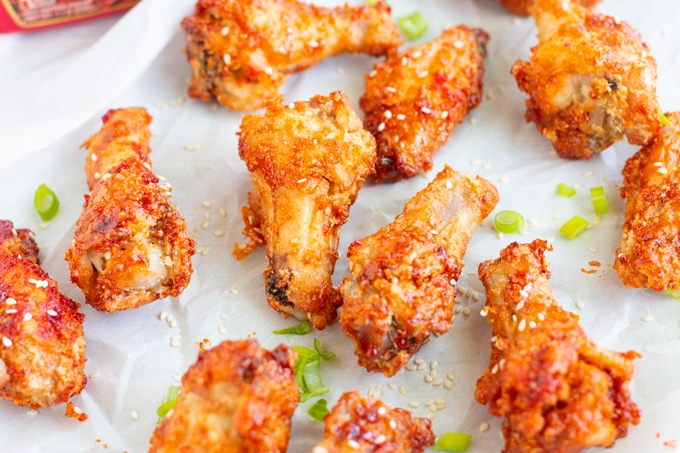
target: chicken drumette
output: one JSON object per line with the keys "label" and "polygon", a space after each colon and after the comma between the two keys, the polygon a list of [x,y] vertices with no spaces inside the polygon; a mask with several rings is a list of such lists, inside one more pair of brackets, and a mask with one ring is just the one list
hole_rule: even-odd
{"label": "chicken drumette", "polygon": [[182,378],[182,386],[173,411],[156,429],[151,440],[150,452],[197,452],[285,453],[290,435],[291,419],[300,399],[294,373],[295,353],[285,345],[281,345],[271,351],[262,348],[256,340],[223,341],[214,348],[200,353],[196,363],[189,368]]}
{"label": "chicken drumette", "polygon": [[333,55],[349,52],[380,56],[401,44],[400,32],[390,15],[390,8],[383,0],[372,6],[342,6],[331,9],[291,0],[198,0],[194,14],[184,19],[182,23],[188,44],[186,51],[193,73],[189,92],[190,96],[208,100],[214,98],[221,104],[235,110],[251,110],[263,107],[266,101],[274,98],[289,75],[306,69]]}
{"label": "chicken drumette", "polygon": [[86,197],[82,215],[77,223],[74,240],[65,257],[71,269],[71,280],[85,292],[86,302],[98,310],[112,312],[138,307],[162,297],[179,295],[188,284],[193,270],[191,263],[195,242],[188,234],[186,222],[171,203],[169,186],[159,184],[159,179],[152,171],[148,155],[151,151],[148,145],[150,134],[148,126],[151,118],[144,108],[128,108],[109,111],[104,117],[102,129],[89,139],[84,145],[88,152],[86,163],[87,182],[91,192]]}
{"label": "chicken drumette", "polygon": [[678,227],[680,219],[680,112],[668,113],[667,118],[670,123],[651,144],[643,148],[633,156],[627,160],[623,170],[624,181],[621,190],[622,197],[627,199],[621,246],[617,251],[614,266],[622,282],[628,286],[640,288],[646,287],[659,291],[671,289],[680,289],[680,249],[678,243]]}
{"label": "chicken drumette", "polygon": [[493,329],[490,364],[477,384],[475,396],[480,403],[489,405],[493,415],[505,417],[502,428],[506,443],[503,451],[509,453],[538,452],[575,453],[593,446],[612,446],[616,439],[626,436],[629,425],[639,422],[639,410],[630,397],[629,382],[633,374],[633,359],[640,356],[635,352],[617,353],[599,347],[590,340],[579,325],[578,316],[563,309],[555,299],[548,283],[550,275],[544,253],[551,248],[546,241],[536,239],[530,244],[513,243],[501,251],[500,258],[483,262],[479,265],[479,275],[486,289],[487,303],[481,314],[486,316]]}
{"label": "chicken drumette", "polygon": [[60,403],[67,403],[67,414],[83,420],[87,417],[82,413],[76,413],[69,399],[83,390],[87,381],[84,371],[86,361],[83,322],[84,315],[79,312],[77,303],[61,294],[56,283],[39,266],[38,247],[30,230],[13,228],[12,222],[0,219],[0,397],[10,400],[17,405],[35,408],[53,406]]}
{"label": "chicken drumette", "polygon": [[409,411],[398,408],[392,409],[378,399],[361,396],[357,391],[344,393],[325,419],[325,429],[323,441],[313,448],[311,453],[421,453],[428,447],[433,445],[435,438],[428,419],[413,417]]}
{"label": "chicken drumette", "polygon": [[448,139],[453,128],[463,120],[470,110],[478,106],[481,99],[484,69],[483,62],[488,35],[483,30],[462,25],[444,31],[440,37],[430,42],[410,48],[402,53],[392,51],[385,60],[377,63],[372,72],[365,76],[366,90],[360,100],[360,106],[365,112],[364,126],[376,137],[378,160],[374,179],[379,182],[383,180],[395,180],[411,177],[423,170],[428,172],[432,167],[432,156]]}
{"label": "chicken drumette", "polygon": [[429,339],[431,334],[443,334],[449,330],[452,322],[455,291],[453,286],[462,269],[462,259],[474,230],[494,208],[498,199],[497,189],[483,178],[464,175],[446,166],[427,187],[412,198],[393,222],[372,235],[351,244],[348,253],[350,272],[339,288],[344,302],[340,315],[343,331],[354,341],[359,363],[370,371],[381,371],[387,376],[394,375]]}
{"label": "chicken drumette", "polygon": [[[535,0],[499,0],[502,5],[515,14],[525,16],[529,14],[529,10],[531,6],[535,3]],[[576,1],[586,7],[593,7],[597,5],[601,0],[567,0],[570,1]]]}
{"label": "chicken drumette", "polygon": [[539,43],[532,49],[530,61],[517,61],[511,69],[520,89],[529,96],[526,102],[526,120],[534,122],[539,132],[552,141],[553,147],[561,157],[572,159],[587,159],[625,137],[631,144],[646,145],[659,133],[661,127],[656,96],[656,63],[638,32],[625,22],[613,17],[592,12],[576,2],[559,0],[536,0],[530,10],[537,23]]}
{"label": "chicken drumette", "polygon": [[267,302],[286,317],[291,314],[300,319],[309,319],[316,329],[322,329],[336,318],[341,300],[331,278],[338,255],[339,228],[346,222],[351,207],[364,180],[373,170],[376,158],[374,138],[365,130],[346,96],[339,91],[326,96],[316,95],[308,102],[298,102],[284,107],[279,98],[269,105],[264,115],[247,115],[243,118],[239,134],[239,155],[246,162],[254,186],[248,196],[249,206],[243,207],[244,232],[252,241],[247,245],[237,245],[233,251],[239,259],[259,245],[265,244],[269,265],[264,272]]}

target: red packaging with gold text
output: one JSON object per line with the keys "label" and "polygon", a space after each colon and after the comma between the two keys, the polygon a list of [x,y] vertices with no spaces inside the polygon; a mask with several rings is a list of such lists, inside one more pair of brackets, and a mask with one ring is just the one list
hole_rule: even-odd
{"label": "red packaging with gold text", "polygon": [[0,0],[0,33],[35,30],[87,20],[105,15],[124,11],[131,8],[141,0]]}

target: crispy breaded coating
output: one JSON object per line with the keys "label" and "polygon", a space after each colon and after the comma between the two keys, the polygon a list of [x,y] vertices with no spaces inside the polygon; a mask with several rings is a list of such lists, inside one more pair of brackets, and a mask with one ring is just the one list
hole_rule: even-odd
{"label": "crispy breaded coating", "polygon": [[361,396],[357,391],[345,392],[325,418],[324,440],[313,448],[311,453],[420,453],[434,444],[435,437],[431,429],[431,423],[429,419],[414,417],[409,411],[399,408],[390,408],[379,399]]}
{"label": "crispy breaded coating", "polygon": [[398,47],[402,43],[399,30],[390,15],[390,7],[382,0],[375,5],[341,6],[331,9],[291,0],[197,0],[195,13],[181,21],[187,41],[186,53],[193,73],[188,95],[207,101],[213,98],[228,108],[236,110],[253,110],[263,107],[267,101],[277,97],[279,90],[291,74],[304,70],[331,56],[343,53],[365,53],[375,56],[384,55],[389,49]]}
{"label": "crispy breaded coating", "polygon": [[410,177],[432,168],[432,156],[448,139],[453,128],[463,120],[466,115],[480,103],[483,85],[485,47],[488,41],[488,34],[483,30],[460,25],[446,29],[438,39],[410,48],[403,52],[391,52],[386,59],[375,64],[373,71],[365,76],[366,90],[360,100],[360,106],[365,112],[364,126],[376,137],[378,158],[374,181],[392,181]]}
{"label": "crispy breaded coating", "polygon": [[148,155],[151,151],[148,145],[150,134],[148,126],[152,119],[144,108],[129,108],[109,111],[103,118],[103,127],[83,145],[89,153],[86,162],[87,181],[91,192],[85,198],[82,216],[78,220],[72,246],[67,250],[65,258],[71,268],[71,280],[83,290],[88,304],[101,311],[112,312],[138,307],[163,297],[178,296],[189,283],[193,270],[191,258],[194,252],[195,242],[188,234],[186,222],[171,203],[169,186],[160,184],[158,177],[153,173]]}
{"label": "crispy breaded coating", "polygon": [[680,289],[680,257],[678,245],[678,228],[680,216],[680,112],[666,113],[670,125],[663,128],[661,132],[651,144],[643,148],[627,160],[622,173],[624,178],[620,196],[626,199],[626,208],[621,245],[617,250],[614,266],[621,280],[625,285],[638,288],[649,288],[659,291],[671,289]]}
{"label": "crispy breaded coating", "polygon": [[498,200],[498,193],[495,187],[485,179],[462,174],[446,166],[429,185],[407,202],[402,213],[391,223],[374,234],[351,243],[348,252],[350,272],[339,288],[344,303],[340,313],[341,328],[354,342],[359,364],[370,371],[379,371],[388,376],[394,375],[429,339],[431,334],[443,334],[449,330],[452,322],[455,292],[452,284],[459,276],[463,266],[462,260],[474,230],[494,208]]}
{"label": "crispy breaded coating", "polygon": [[501,251],[500,258],[482,262],[479,267],[479,275],[486,289],[487,302],[483,311],[493,329],[490,365],[478,382],[475,395],[480,404],[489,404],[492,414],[506,417],[501,428],[506,441],[503,453],[538,452],[574,453],[595,446],[612,447],[616,439],[625,437],[629,426],[639,423],[639,410],[630,397],[629,383],[634,371],[632,361],[640,355],[633,351],[618,353],[599,347],[588,338],[579,324],[578,316],[563,309],[555,299],[548,282],[550,274],[544,252],[553,248],[545,241],[537,239],[529,244],[512,243]]}
{"label": "crispy breaded coating", "polygon": [[[39,267],[38,247],[30,230],[13,228],[12,222],[0,219],[0,397],[20,406],[27,406],[34,409],[68,403],[70,398],[83,390],[87,381],[84,371],[86,361],[83,325],[84,315],[78,311],[79,304],[60,293],[57,284]],[[75,417],[84,420],[87,416],[80,414]]]}
{"label": "crispy breaded coating", "polygon": [[529,122],[534,122],[539,132],[549,139],[559,156],[570,159],[587,159],[625,137],[632,145],[647,145],[659,132],[661,127],[656,96],[656,62],[639,33],[628,24],[618,18],[592,12],[577,3],[559,0],[536,0],[530,12],[537,22],[539,42],[532,50],[530,61],[516,61],[511,70],[521,91],[527,94],[525,119]]}
{"label": "crispy breaded coating", "polygon": [[259,245],[265,244],[269,265],[264,272],[267,300],[270,306],[286,317],[291,314],[300,319],[309,319],[316,329],[323,329],[336,318],[341,299],[331,279],[336,261],[340,227],[347,221],[349,209],[365,179],[373,170],[376,158],[374,138],[366,131],[346,96],[339,91],[326,96],[316,95],[308,102],[296,102],[288,106],[283,106],[280,98],[270,104],[263,115],[248,114],[243,118],[239,134],[239,155],[245,161],[253,182],[253,189],[248,195],[249,205],[242,210],[245,225],[244,234],[251,239],[250,245],[235,245],[234,253],[239,259]]}
{"label": "crispy breaded coating", "polygon": [[[529,15],[529,10],[535,1],[536,0],[498,0],[502,5],[515,14],[524,16]],[[601,0],[568,0],[571,1],[579,1],[577,2],[585,7],[590,8],[596,6]]]}
{"label": "crispy breaded coating", "polygon": [[189,368],[182,378],[182,386],[173,411],[156,429],[151,439],[150,452],[197,452],[284,453],[288,445],[292,416],[299,402],[299,393],[294,374],[295,353],[285,345],[281,345],[271,351],[262,348],[256,340],[228,340],[209,350],[200,352],[196,363]]}

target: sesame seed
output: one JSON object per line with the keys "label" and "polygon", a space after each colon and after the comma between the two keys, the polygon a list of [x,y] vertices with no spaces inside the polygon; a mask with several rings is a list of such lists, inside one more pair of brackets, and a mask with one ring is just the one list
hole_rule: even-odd
{"label": "sesame seed", "polygon": [[92,153],[91,152],[90,157],[93,162],[96,162],[98,160],[98,156],[94,153]]}
{"label": "sesame seed", "polygon": [[168,315],[167,311],[162,311],[159,315],[159,320],[165,320]]}
{"label": "sesame seed", "polygon": [[16,305],[17,303],[17,302],[14,298],[8,297],[9,298],[5,299],[5,303],[8,305]]}
{"label": "sesame seed", "polygon": [[227,214],[225,209],[224,208],[220,208],[219,211],[220,216],[222,217],[226,217]]}
{"label": "sesame seed", "polygon": [[131,411],[130,415],[132,419],[137,420],[139,419],[139,416],[137,411],[133,410],[134,411]]}
{"label": "sesame seed", "polygon": [[651,322],[655,319],[654,318],[652,315],[648,315],[642,318],[643,323],[644,322]]}
{"label": "sesame seed", "polygon": [[389,423],[389,427],[394,430],[395,429],[397,428],[397,424],[395,420],[390,420]]}
{"label": "sesame seed", "polygon": [[526,321],[527,320],[523,319],[519,322],[518,328],[519,332],[523,332],[525,330],[526,326]]}
{"label": "sesame seed", "polygon": [[383,122],[381,122],[378,127],[379,128],[377,128],[379,132],[383,131],[385,128],[385,123]]}
{"label": "sesame seed", "polygon": [[385,89],[386,91],[391,93],[395,93],[397,92],[396,88],[395,88],[391,86],[389,86],[385,87]]}
{"label": "sesame seed", "polygon": [[451,380],[446,380],[444,383],[444,387],[448,390],[452,389],[453,383]]}
{"label": "sesame seed", "polygon": [[170,327],[176,327],[177,323],[178,322],[174,319],[170,320],[169,319],[169,323]]}
{"label": "sesame seed", "polygon": [[30,409],[26,411],[27,415],[35,415],[39,412],[35,409]]}
{"label": "sesame seed", "polygon": [[427,107],[422,107],[421,110],[421,112],[425,114],[429,114],[431,113],[431,109]]}
{"label": "sesame seed", "polygon": [[582,309],[584,308],[584,304],[581,300],[577,300],[576,299],[575,304],[578,309]]}
{"label": "sesame seed", "polygon": [[449,113],[448,111],[443,111],[441,114],[441,118],[444,119],[446,119],[448,117]]}
{"label": "sesame seed", "polygon": [[377,70],[373,69],[375,70],[373,70],[367,75],[369,75],[369,79],[370,78],[376,77],[374,76],[377,75]]}
{"label": "sesame seed", "polygon": [[378,445],[385,443],[387,439],[385,435],[381,434],[375,438],[374,443]]}
{"label": "sesame seed", "polygon": [[507,177],[503,177],[499,179],[499,181],[504,183],[509,181],[510,179]]}
{"label": "sesame seed", "polygon": [[436,417],[436,413],[434,412],[429,412],[426,416],[427,419],[432,420]]}
{"label": "sesame seed", "polygon": [[464,47],[464,43],[461,41],[455,41],[454,43],[454,47],[458,49],[460,49]]}
{"label": "sesame seed", "polygon": [[543,321],[545,319],[545,315],[542,313],[538,313],[537,316],[539,320]]}
{"label": "sesame seed", "polygon": [[49,309],[51,310],[47,310],[47,314],[50,316],[54,317],[57,316],[57,312],[55,310]]}
{"label": "sesame seed", "polygon": [[532,329],[536,328],[537,326],[536,322],[532,320],[533,321],[529,321],[529,327]]}
{"label": "sesame seed", "polygon": [[597,248],[590,246],[589,245],[588,249],[590,252],[595,253],[597,252]]}
{"label": "sesame seed", "polygon": [[469,119],[469,123],[472,125],[476,124],[476,118],[474,117],[470,117]]}
{"label": "sesame seed", "polygon": [[438,364],[439,363],[435,360],[430,363],[430,368],[431,370],[435,370],[437,368]]}
{"label": "sesame seed", "polygon": [[583,176],[592,176],[593,172],[591,171],[585,171],[584,173],[583,171]]}
{"label": "sesame seed", "polygon": [[239,293],[238,289],[234,288],[232,288],[231,287],[230,292],[235,295],[239,294]]}
{"label": "sesame seed", "polygon": [[329,453],[327,448],[326,448],[322,446],[315,446],[312,451],[312,453]]}
{"label": "sesame seed", "polygon": [[406,366],[406,370],[411,371],[415,371],[416,369],[416,365],[410,364]]}
{"label": "sesame seed", "polygon": [[23,316],[23,320],[24,322],[29,321],[32,319],[32,314],[30,313],[25,313],[24,318]]}
{"label": "sesame seed", "polygon": [[222,230],[215,230],[213,233],[215,237],[221,237],[225,235],[225,232]]}
{"label": "sesame seed", "polygon": [[396,383],[390,382],[387,384],[390,389],[396,389],[397,387]]}
{"label": "sesame seed", "polygon": [[387,109],[384,113],[385,118],[389,119],[392,118],[392,114],[391,110]]}
{"label": "sesame seed", "polygon": [[177,374],[173,374],[175,375],[172,375],[172,378],[177,382],[181,382],[181,375]]}
{"label": "sesame seed", "polygon": [[109,173],[105,173],[102,177],[102,181],[106,180],[110,178],[111,178],[111,174]]}
{"label": "sesame seed", "polygon": [[2,340],[2,344],[6,347],[11,347],[13,343],[12,344],[12,340],[7,337],[3,336]]}
{"label": "sesame seed", "polygon": [[91,373],[89,377],[93,379],[98,377],[100,376],[100,372],[98,371],[94,371],[96,372]]}
{"label": "sesame seed", "polygon": [[417,76],[420,78],[424,78],[428,76],[429,75],[429,71],[425,70],[417,72]]}
{"label": "sesame seed", "polygon": [[399,393],[403,395],[407,392],[405,387],[404,386],[400,386],[399,389]]}
{"label": "sesame seed", "polygon": [[226,36],[229,32],[230,28],[227,26],[226,26],[222,28],[220,33],[221,33],[222,36]]}
{"label": "sesame seed", "polygon": [[360,444],[356,441],[352,439],[349,439],[347,442],[348,447],[352,448],[353,449],[358,449],[360,448]]}
{"label": "sesame seed", "polygon": [[413,401],[409,402],[408,401],[408,406],[413,408],[417,408],[421,405],[417,402]]}
{"label": "sesame seed", "polygon": [[406,56],[403,56],[401,60],[401,64],[404,66],[406,66],[408,64],[408,60]]}
{"label": "sesame seed", "polygon": [[410,56],[415,59],[422,57],[422,51],[419,50],[415,52]]}
{"label": "sesame seed", "polygon": [[320,44],[316,41],[314,40],[310,40],[307,44],[311,47],[315,48],[319,47]]}
{"label": "sesame seed", "polygon": [[94,176],[95,179],[99,179],[101,175],[99,172],[95,172],[93,176]]}
{"label": "sesame seed", "polygon": [[481,424],[479,430],[480,432],[484,432],[488,430],[490,426],[489,425],[487,422],[485,422]]}
{"label": "sesame seed", "polygon": [[223,61],[225,65],[229,65],[231,62],[231,55],[229,54],[225,54],[223,57]]}
{"label": "sesame seed", "polygon": [[268,75],[272,75],[273,73],[273,69],[270,67],[266,67],[264,70],[264,72]]}
{"label": "sesame seed", "polygon": [[74,406],[73,409],[74,413],[76,413],[78,415],[82,414],[82,408],[81,410],[78,406]]}
{"label": "sesame seed", "polygon": [[226,328],[224,326],[220,325],[219,324],[218,329],[219,333],[222,334],[226,334]]}
{"label": "sesame seed", "polygon": [[401,121],[402,119],[403,121],[406,117],[405,114],[398,114],[396,118]]}
{"label": "sesame seed", "polygon": [[496,374],[497,373],[499,369],[499,365],[497,364],[495,364],[492,369],[491,372],[492,374]]}
{"label": "sesame seed", "polygon": [[307,180],[307,178],[302,178],[298,180],[298,181],[296,182],[301,184],[306,182]]}
{"label": "sesame seed", "polygon": [[226,313],[221,313],[220,316],[221,319],[226,320],[230,319],[229,315]]}
{"label": "sesame seed", "polygon": [[434,386],[438,386],[442,384],[443,383],[443,379],[442,378],[438,378],[434,380],[433,383]]}
{"label": "sesame seed", "polygon": [[668,173],[668,172],[667,168],[663,167],[658,168],[658,170],[659,174],[664,174],[664,175]]}
{"label": "sesame seed", "polygon": [[523,298],[516,306],[516,310],[520,310],[524,307],[525,303],[525,301]]}
{"label": "sesame seed", "polygon": [[187,151],[195,151],[201,148],[201,145],[199,144],[186,144],[183,148]]}
{"label": "sesame seed", "polygon": [[16,309],[8,309],[4,312],[7,314],[14,314],[18,312],[18,310]]}
{"label": "sesame seed", "polygon": [[423,364],[426,362],[423,359],[417,358],[414,361],[414,363],[417,365]]}
{"label": "sesame seed", "polygon": [[432,383],[433,381],[433,380],[432,376],[428,374],[424,376],[424,381],[428,383]]}
{"label": "sesame seed", "polygon": [[178,335],[175,335],[171,337],[171,341],[179,341],[182,337],[182,335],[180,334],[176,334]]}
{"label": "sesame seed", "polygon": [[212,203],[209,201],[202,201],[201,204],[202,207],[208,209],[212,207]]}
{"label": "sesame seed", "polygon": [[465,307],[462,312],[465,316],[469,316],[471,312],[469,308],[467,307]]}

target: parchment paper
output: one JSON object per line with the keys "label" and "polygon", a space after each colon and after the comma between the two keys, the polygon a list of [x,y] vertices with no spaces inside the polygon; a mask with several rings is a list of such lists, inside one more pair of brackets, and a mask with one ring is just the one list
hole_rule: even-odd
{"label": "parchment paper", "polygon": [[[393,185],[364,185],[342,232],[334,282],[339,283],[347,272],[346,250],[350,242],[369,234],[391,221],[409,198],[424,186],[444,164],[485,177],[498,186],[501,198],[497,208],[520,211],[528,221],[526,234],[498,237],[489,220],[477,230],[468,248],[456,303],[460,308],[450,333],[434,339],[416,355],[428,365],[424,370],[404,371],[389,379],[358,367],[351,344],[337,325],[303,337],[272,335],[272,330],[295,324],[268,308],[263,287],[264,249],[238,262],[231,253],[234,242],[244,242],[239,211],[252,184],[237,151],[237,132],[242,114],[186,97],[188,70],[179,20],[194,8],[192,0],[145,0],[126,15],[43,32],[0,36],[0,217],[36,231],[44,267],[66,295],[82,303],[82,292],[69,283],[69,272],[63,256],[70,243],[86,190],[82,143],[101,126],[101,117],[110,107],[143,106],[154,116],[151,158],[156,172],[172,183],[174,199],[199,245],[192,282],[180,298],[169,298],[135,310],[110,315],[97,312],[84,304],[89,384],[73,401],[90,417],[82,424],[63,415],[63,405],[34,414],[0,400],[0,450],[15,452],[145,451],[157,420],[155,412],[165,393],[197,358],[199,341],[214,345],[227,338],[255,337],[268,349],[281,342],[311,346],[314,336],[339,356],[323,365],[322,377],[332,391],[325,396],[332,406],[343,391],[376,392],[390,405],[411,409],[417,417],[429,414],[423,403],[441,397],[447,405],[433,420],[434,432],[458,431],[472,433],[471,453],[501,451],[500,422],[473,399],[475,383],[488,364],[490,328],[480,314],[485,294],[475,272],[480,261],[494,258],[508,242],[554,237],[554,250],[550,255],[553,291],[566,309],[577,312],[587,333],[601,345],[618,351],[633,349],[641,353],[632,385],[633,397],[642,410],[642,420],[612,452],[672,452],[680,438],[680,302],[665,294],[623,287],[612,267],[623,219],[623,203],[618,194],[621,167],[636,148],[621,142],[585,163],[565,161],[552,154],[550,143],[523,119],[524,99],[508,70],[516,58],[526,58],[536,38],[532,19],[514,17],[491,0],[431,0],[392,2],[394,17],[420,10],[431,27],[418,42],[435,38],[445,26],[461,23],[486,29],[491,37],[486,58],[485,98],[436,155],[434,171]],[[664,110],[680,109],[680,11],[675,0],[604,0],[598,9],[626,20],[641,31],[659,65],[659,101]],[[286,103],[339,89],[347,93],[356,107],[364,88],[363,75],[372,69],[373,58],[350,55],[334,58],[289,79],[284,91]],[[611,208],[601,223],[570,242],[556,232],[575,213],[593,221],[588,188],[604,185]],[[299,405],[288,451],[306,453],[322,436],[323,425],[306,416],[312,400]],[[58,194],[62,206],[56,218],[44,226],[33,207],[34,190],[45,182]],[[454,376],[451,390],[423,381],[436,359],[438,377]],[[571,200],[553,195],[558,181],[579,187]],[[181,348],[170,346],[174,336],[181,335]],[[328,0],[316,2],[330,7],[340,2]]]}

